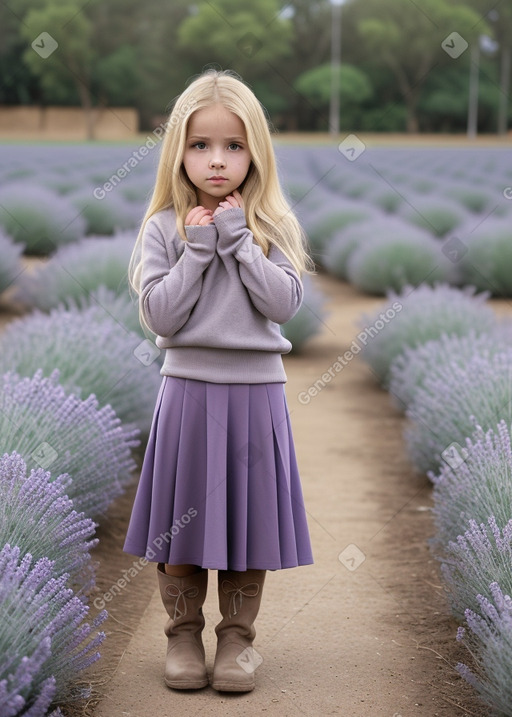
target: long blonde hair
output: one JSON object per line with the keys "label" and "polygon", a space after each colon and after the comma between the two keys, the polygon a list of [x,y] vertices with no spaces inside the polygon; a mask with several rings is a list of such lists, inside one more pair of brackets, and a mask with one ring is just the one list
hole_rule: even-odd
{"label": "long blonde hair", "polygon": [[[195,111],[218,103],[238,116],[245,125],[251,162],[246,178],[239,190],[242,196],[247,225],[266,257],[272,244],[276,245],[285,255],[299,274],[311,272],[314,266],[308,254],[305,234],[284,195],[280,185],[270,131],[264,109],[248,86],[232,72],[208,69],[192,82],[176,100],[166,125],[153,193],[143,220],[130,260],[128,271],[128,280],[132,289],[139,295],[143,260],[142,253],[142,236],[146,222],[155,213],[171,207],[175,209],[177,230],[182,239],[186,241],[184,222],[188,213],[197,203],[196,190],[184,170],[183,161],[189,119]],[[139,315],[142,323],[146,326],[140,306]]]}

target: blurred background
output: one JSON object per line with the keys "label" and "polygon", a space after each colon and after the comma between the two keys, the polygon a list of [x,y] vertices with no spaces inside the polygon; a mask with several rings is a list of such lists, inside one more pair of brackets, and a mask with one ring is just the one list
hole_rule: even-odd
{"label": "blurred background", "polygon": [[[483,714],[451,666],[468,658],[454,638],[467,610],[477,611],[463,638],[476,662],[478,680],[463,662],[458,672],[492,706],[511,717],[512,631],[511,435],[512,415],[512,154],[509,143],[512,27],[512,0],[4,0],[0,1],[0,714],[46,716],[48,705],[66,705],[65,717],[96,717],[95,704],[104,697],[107,715],[140,713],[140,692],[134,705],[110,677],[141,675],[140,652],[126,649],[155,587],[140,577],[113,596],[114,582],[135,564],[121,549],[159,387],[164,356],[140,325],[138,299],[128,288],[127,267],[152,193],[165,125],[174,98],[206,67],[235,70],[250,85],[269,113],[282,188],[305,230],[317,273],[304,276],[304,299],[298,313],[280,329],[294,347],[285,360],[307,498],[319,536],[309,602],[299,611],[324,627],[321,650],[306,649],[299,613],[282,614],[282,625],[297,632],[298,659],[279,660],[282,671],[259,700],[282,715],[295,714],[340,714],[340,699],[353,699],[364,713],[397,714],[406,695],[427,714],[441,714],[464,698],[464,714]],[[350,672],[333,688],[333,667],[339,664],[339,629],[332,629],[332,605],[317,585],[338,589],[333,570],[345,571],[342,546],[373,544],[366,561],[380,578],[354,597],[355,612],[340,614],[350,650],[362,648]],[[443,472],[435,480],[436,526],[412,469]],[[91,626],[82,622],[100,594],[108,595],[108,641],[97,629],[105,616],[96,612]],[[399,646],[405,668],[373,646],[375,633]],[[442,577],[420,546],[436,531],[435,547],[445,564]],[[408,465],[398,436],[405,412]],[[104,656],[90,678],[81,672],[98,657]],[[117,668],[123,654],[132,655],[136,666]],[[490,434],[476,433],[465,469],[473,424]],[[395,407],[385,404],[378,385],[389,390]],[[295,667],[315,675],[314,688]],[[480,596],[498,606],[481,609]],[[454,619],[447,620],[446,589]],[[420,684],[430,694],[424,699],[415,691]],[[161,713],[151,702],[145,713]],[[99,546],[90,540],[98,526]]]}
{"label": "blurred background", "polygon": [[282,132],[336,132],[341,131],[431,133],[506,133],[511,117],[509,92],[512,36],[512,3],[483,0],[342,0],[197,0],[145,0],[8,0],[0,4],[0,133],[14,135],[33,132],[62,137],[72,135],[113,139],[153,129],[163,121],[174,97],[206,66],[233,69],[242,75],[268,110],[275,127]]}

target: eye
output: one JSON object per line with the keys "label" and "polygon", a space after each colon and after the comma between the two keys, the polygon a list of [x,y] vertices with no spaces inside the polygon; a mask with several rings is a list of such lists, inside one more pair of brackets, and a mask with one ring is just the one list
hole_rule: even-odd
{"label": "eye", "polygon": [[229,150],[234,148],[234,152],[235,151],[239,149],[242,149],[242,147],[240,144],[233,142],[228,145]]}
{"label": "eye", "polygon": [[203,149],[206,147],[206,143],[201,141],[194,143],[191,146],[192,148]]}

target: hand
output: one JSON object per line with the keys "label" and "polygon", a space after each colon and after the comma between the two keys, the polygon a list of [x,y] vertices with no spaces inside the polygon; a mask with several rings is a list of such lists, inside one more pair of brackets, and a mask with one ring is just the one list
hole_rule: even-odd
{"label": "hand", "polygon": [[226,196],[225,200],[219,203],[219,205],[213,214],[214,217],[222,212],[236,207],[243,208],[243,200],[241,195],[238,190],[234,190],[231,195]]}
{"label": "hand", "polygon": [[209,224],[213,222],[212,211],[203,207],[199,205],[192,209],[188,214],[185,220],[185,225],[191,226],[195,225],[204,226]]}

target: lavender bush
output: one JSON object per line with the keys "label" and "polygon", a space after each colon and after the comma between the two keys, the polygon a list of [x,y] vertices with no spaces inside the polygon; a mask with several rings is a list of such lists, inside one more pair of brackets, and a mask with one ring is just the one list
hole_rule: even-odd
{"label": "lavender bush", "polygon": [[105,611],[101,612],[91,624],[84,622],[90,609],[66,585],[67,575],[56,576],[53,561],[43,557],[35,562],[29,553],[22,555],[19,547],[6,545],[0,551],[0,715],[44,715],[52,700],[65,701],[76,699],[73,683],[79,673],[100,658],[98,649],[105,637],[104,632],[94,633],[107,616]]}
{"label": "lavender bush", "polygon": [[380,186],[375,188],[366,196],[370,201],[379,208],[388,213],[393,214],[398,211],[404,200],[400,193],[391,188],[381,187]]}
{"label": "lavender bush", "polygon": [[47,262],[30,273],[23,273],[18,280],[14,298],[27,306],[36,307],[44,311],[48,311],[62,303],[67,306],[70,299],[77,298],[87,294],[101,285],[113,290],[118,294],[128,293],[127,270],[130,257],[136,237],[133,233],[123,233],[111,238],[103,237],[89,237],[58,249]]}
{"label": "lavender bush", "polygon": [[380,186],[377,179],[374,179],[368,176],[363,176],[357,177],[349,176],[347,180],[344,182],[342,190],[342,195],[351,199],[359,199],[369,195],[375,190],[377,186]]}
{"label": "lavender bush", "polygon": [[66,389],[84,397],[94,394],[101,405],[111,405],[119,418],[126,425],[139,428],[145,436],[149,433],[155,401],[161,381],[158,364],[154,362],[155,355],[150,356],[141,351],[141,338],[116,322],[105,309],[96,305],[79,312],[62,308],[53,309],[48,315],[36,310],[24,317],[11,321],[0,337],[0,373],[13,369],[23,376],[32,376],[37,369],[42,369],[44,375],[49,375],[55,367],[60,370],[60,382]]}
{"label": "lavender bush", "polygon": [[484,304],[488,296],[485,292],[475,296],[472,286],[461,290],[442,284],[433,287],[422,285],[416,288],[405,286],[401,293],[388,292],[388,302],[374,315],[364,315],[359,323],[363,329],[379,325],[380,315],[388,310],[393,314],[392,318],[383,325],[382,329],[375,330],[362,351],[362,356],[383,386],[389,386],[390,367],[394,359],[408,347],[416,347],[430,340],[437,339],[444,334],[462,336],[472,330],[477,334],[486,333],[495,320],[493,310]]}
{"label": "lavender bush", "polygon": [[313,283],[309,276],[305,275],[303,279],[304,291],[304,297],[303,302],[298,312],[292,319],[281,326],[281,331],[286,338],[292,343],[292,353],[299,353],[302,349],[307,340],[317,334],[321,330],[326,313],[324,309],[325,300],[325,296]]}
{"label": "lavender bush", "polygon": [[436,471],[443,459],[442,455],[453,442],[463,446],[466,438],[472,434],[478,424],[485,431],[496,428],[501,420],[512,422],[512,348],[489,356],[473,355],[462,365],[452,364],[449,371],[442,375],[426,376],[423,387],[417,391],[406,413],[410,420],[405,435],[408,454],[415,467],[421,472]]}
{"label": "lavender bush", "polygon": [[[44,680],[38,680],[38,674],[44,665],[51,657],[51,640],[48,636],[35,645],[30,656],[25,655],[19,660],[16,668],[7,674],[0,657],[0,714],[4,717],[16,717],[29,714],[35,717],[45,717],[54,698],[56,690],[56,681],[53,675]],[[61,715],[60,712],[53,711],[51,715]],[[0,603],[0,615],[3,607]]]}
{"label": "lavender bush", "polygon": [[408,221],[415,225],[427,230],[437,237],[442,237],[453,231],[456,227],[462,224],[466,217],[466,212],[456,203],[438,196],[434,197],[427,197],[417,196],[408,203],[404,205],[400,208],[399,213]]}
{"label": "lavender bush", "polygon": [[461,676],[478,691],[484,702],[502,715],[509,717],[512,713],[512,683],[510,679],[512,672],[512,597],[504,593],[497,582],[492,582],[489,587],[493,599],[478,595],[479,609],[478,613],[469,609],[465,613],[467,628],[459,628],[457,636],[458,640],[465,644],[474,659],[474,666],[470,669],[467,665],[459,663],[457,669]]}
{"label": "lavender bush", "polygon": [[351,225],[365,220],[371,217],[374,212],[361,203],[351,202],[341,202],[338,198],[335,204],[336,208],[324,211],[317,219],[316,223],[309,230],[308,236],[313,258],[322,264],[325,250],[335,233]]}
{"label": "lavender bush", "polygon": [[408,347],[391,362],[390,370],[389,391],[392,401],[397,408],[404,410],[410,405],[418,389],[422,387],[427,376],[435,375],[440,376],[447,375],[453,362],[461,366],[472,356],[476,354],[490,355],[503,350],[512,343],[512,321],[497,321],[490,325],[487,332],[478,334],[474,329],[470,329],[466,335],[444,335],[437,339],[425,343],[413,348]]}
{"label": "lavender bush", "polygon": [[469,521],[467,530],[454,541],[450,541],[440,556],[442,573],[454,616],[462,622],[466,608],[477,611],[479,606],[476,597],[479,593],[489,599],[492,597],[488,587],[492,581],[497,581],[509,595],[512,591],[512,573],[511,569],[512,551],[512,519],[500,530],[492,514],[485,523],[478,524],[474,519]]}
{"label": "lavender bush", "polygon": [[137,224],[137,215],[132,212],[131,207],[119,194],[112,192],[102,199],[96,199],[93,194],[93,190],[85,188],[69,196],[69,201],[76,209],[80,211],[86,222],[86,234],[93,235],[111,235],[120,230],[134,228]]}
{"label": "lavender bush", "polygon": [[491,207],[493,200],[492,195],[487,191],[480,188],[476,188],[471,185],[465,185],[461,183],[447,187],[444,192],[446,196],[458,202],[464,207],[474,213],[478,214],[484,212]]}
{"label": "lavender bush", "polygon": [[94,568],[91,562],[90,550],[98,543],[97,539],[92,539],[96,525],[91,519],[73,510],[73,503],[66,494],[72,483],[69,475],[63,474],[52,478],[51,473],[40,468],[33,469],[27,475],[27,466],[20,454],[14,451],[10,454],[5,453],[0,459],[0,546],[9,543],[19,546],[23,553],[30,553],[35,560],[49,556],[54,560],[55,575],[69,573],[70,585],[80,595],[86,595],[94,584]]}
{"label": "lavender bush", "polygon": [[59,372],[56,368],[48,378],[44,378],[40,369],[31,377],[22,378],[12,371],[4,373],[0,387],[0,454],[16,451],[22,456],[29,468],[49,468],[54,477],[67,472],[72,479],[65,489],[76,510],[94,519],[104,513],[113,499],[120,495],[131,478],[135,465],[130,449],[138,445],[137,430],[129,430],[121,425],[119,419],[110,406],[99,407],[96,397],[91,394],[85,401],[73,394],[68,394],[59,383]]}
{"label": "lavender bush", "polygon": [[487,290],[497,296],[508,297],[512,296],[512,231],[510,218],[502,219],[496,219],[486,218],[464,241],[469,249],[461,258],[461,283],[471,284],[480,289]]}
{"label": "lavender bush", "polygon": [[434,484],[434,514],[436,529],[436,545],[442,547],[464,532],[470,519],[484,524],[491,514],[500,528],[504,527],[512,517],[512,463],[511,430],[504,421],[500,421],[495,429],[490,429],[485,432],[479,425],[460,447],[447,453],[437,474],[432,471],[427,474]]}
{"label": "lavender bush", "polygon": [[14,282],[16,278],[21,272],[21,266],[20,257],[24,248],[23,244],[13,242],[0,228],[0,293],[6,289]]}
{"label": "lavender bush", "polygon": [[[106,312],[121,326],[128,331],[138,334],[143,338],[149,338],[154,343],[156,336],[152,331],[147,337],[141,326],[139,319],[137,296],[133,300],[127,288],[125,292],[119,293],[102,284],[85,294],[74,297],[67,296],[59,305],[73,311],[81,311],[88,310],[88,317],[102,321]],[[165,354],[162,350],[160,358]]]}
{"label": "lavender bush", "polygon": [[25,253],[44,255],[52,252],[60,245],[75,241],[85,233],[85,223],[79,212],[64,198],[43,187],[25,182],[0,187],[0,225],[12,239],[25,245]]}
{"label": "lavender bush", "polygon": [[[424,230],[420,229],[409,224],[399,217],[386,217],[378,215],[367,220],[356,223],[334,234],[324,252],[323,261],[325,268],[340,279],[348,279],[347,266],[352,254],[370,242],[376,247],[381,241],[385,244],[396,240],[415,241],[432,245],[432,236]],[[437,250],[437,244],[433,243]]]}
{"label": "lavender bush", "polygon": [[451,267],[442,253],[435,240],[428,236],[423,237],[406,234],[402,236],[370,238],[350,254],[347,263],[347,278],[356,288],[371,294],[384,295],[389,289],[399,291],[406,286],[417,286],[422,283],[433,284],[440,281],[451,281]]}

